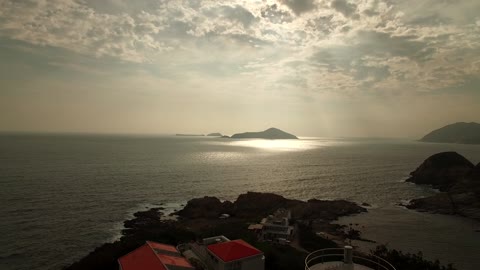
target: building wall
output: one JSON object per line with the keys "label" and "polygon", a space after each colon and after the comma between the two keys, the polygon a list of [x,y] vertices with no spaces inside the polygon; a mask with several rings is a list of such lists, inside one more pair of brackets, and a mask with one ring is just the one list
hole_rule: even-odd
{"label": "building wall", "polygon": [[223,270],[225,269],[225,265],[223,261],[219,259],[209,251],[207,253],[207,264],[211,266],[214,270]]}
{"label": "building wall", "polygon": [[265,257],[261,254],[259,255],[245,259],[241,261],[241,270],[264,270],[264,259],[261,258]]}
{"label": "building wall", "polygon": [[209,256],[209,262],[210,266],[212,266],[214,270],[264,270],[264,263],[263,254],[262,254],[255,256],[235,261],[226,263],[213,257]]}

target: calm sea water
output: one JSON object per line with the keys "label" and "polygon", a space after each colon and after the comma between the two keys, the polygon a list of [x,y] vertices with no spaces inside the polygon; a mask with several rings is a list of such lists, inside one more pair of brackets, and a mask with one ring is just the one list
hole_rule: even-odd
{"label": "calm sea water", "polygon": [[454,217],[418,213],[395,206],[401,201],[432,194],[433,190],[403,182],[410,172],[431,154],[443,151],[457,151],[475,163],[480,162],[480,147],[471,145],[431,144],[402,140],[305,138],[295,141],[236,140],[200,137],[140,137],[68,135],[0,135],[0,269],[58,269],[82,257],[99,245],[118,237],[124,220],[137,210],[162,203],[179,206],[190,198],[209,195],[232,200],[245,191],[273,192],[292,198],[346,199],[358,202],[367,202],[374,205],[369,214],[353,217],[355,221],[364,224],[367,237],[414,251],[421,250],[428,258],[441,258],[442,262],[454,262],[466,270],[480,269],[480,233],[473,233],[480,225],[470,220]]}

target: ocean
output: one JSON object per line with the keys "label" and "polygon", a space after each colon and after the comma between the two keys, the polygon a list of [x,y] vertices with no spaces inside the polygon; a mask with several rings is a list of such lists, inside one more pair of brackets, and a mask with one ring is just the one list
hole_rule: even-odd
{"label": "ocean", "polygon": [[189,199],[209,195],[232,201],[240,194],[248,191],[271,192],[295,199],[344,199],[372,205],[368,213],[341,219],[340,223],[358,222],[367,238],[412,252],[421,251],[429,259],[439,258],[442,263],[453,263],[461,270],[480,269],[480,233],[474,231],[480,228],[480,224],[465,218],[414,212],[398,206],[400,202],[436,193],[432,189],[404,182],[408,175],[430,155],[444,151],[456,151],[475,163],[480,162],[480,146],[468,145],[422,143],[410,140],[390,139],[307,138],[296,141],[288,140],[238,140],[204,137],[77,135],[2,134],[0,138],[0,269],[60,269],[81,258],[103,243],[119,239],[123,221],[131,217],[134,212],[163,203],[177,209]]}

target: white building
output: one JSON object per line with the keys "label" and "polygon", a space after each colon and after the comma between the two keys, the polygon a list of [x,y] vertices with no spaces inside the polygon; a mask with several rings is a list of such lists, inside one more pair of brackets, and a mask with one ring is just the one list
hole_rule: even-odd
{"label": "white building", "polygon": [[262,219],[261,223],[262,227],[262,239],[265,240],[282,241],[289,240],[293,237],[294,231],[294,227],[289,224],[291,216],[290,211],[285,209],[278,209],[274,214],[269,216],[266,218]]}

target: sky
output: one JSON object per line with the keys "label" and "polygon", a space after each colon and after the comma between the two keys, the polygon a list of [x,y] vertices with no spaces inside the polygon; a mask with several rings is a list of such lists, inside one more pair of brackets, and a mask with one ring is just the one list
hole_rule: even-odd
{"label": "sky", "polygon": [[354,137],[420,137],[432,130],[454,122],[480,122],[480,1],[476,0],[236,0],[135,0],[0,0],[0,131],[157,134],[221,132],[225,134],[276,127],[299,136]]}

